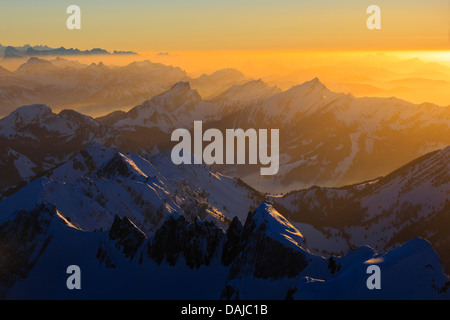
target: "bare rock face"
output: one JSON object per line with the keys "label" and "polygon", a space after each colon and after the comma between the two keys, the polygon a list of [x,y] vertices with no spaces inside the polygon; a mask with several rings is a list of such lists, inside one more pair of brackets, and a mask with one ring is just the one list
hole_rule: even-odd
{"label": "bare rock face", "polygon": [[231,264],[239,253],[241,237],[243,232],[243,225],[236,216],[232,221],[227,231],[226,240],[223,247],[222,256],[222,261],[223,265],[227,266]]}
{"label": "bare rock face", "polygon": [[192,223],[188,222],[183,216],[171,215],[166,221],[156,232],[153,238],[149,239],[147,249],[146,255],[155,261],[160,264],[164,261],[171,265],[175,265],[179,258],[183,257],[190,268],[197,268],[202,265],[209,265],[212,259],[218,256],[224,241],[224,235],[223,231],[211,222],[196,220]]}
{"label": "bare rock face", "polygon": [[141,231],[126,217],[122,218],[116,215],[112,226],[109,232],[109,238],[114,241],[116,241],[116,247],[122,248],[123,252],[126,257],[134,257],[138,249],[146,238],[146,235]]}

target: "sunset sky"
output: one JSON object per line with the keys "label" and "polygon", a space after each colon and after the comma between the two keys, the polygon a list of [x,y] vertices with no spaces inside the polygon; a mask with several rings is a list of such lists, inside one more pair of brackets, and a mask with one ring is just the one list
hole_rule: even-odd
{"label": "sunset sky", "polygon": [[[449,0],[369,0],[320,0],[316,1],[294,0],[188,0],[97,0],[43,1],[21,0],[2,3],[0,13],[0,37],[2,45],[44,44],[54,47],[64,46],[85,49],[99,47],[111,50],[158,51],[185,50],[275,50],[283,49],[358,50],[450,50],[450,7]],[[66,8],[73,3],[81,7],[82,29],[69,31],[66,27]],[[375,3],[381,8],[382,30],[370,30],[366,29],[367,7]]]}
{"label": "sunset sky", "polygon": [[[77,56],[77,60],[86,64],[103,62],[107,64],[124,65],[134,60],[147,60],[180,67],[194,77],[224,68],[235,68],[255,79],[259,78],[284,90],[318,76],[330,89],[339,92],[350,92],[358,96],[395,96],[417,103],[428,101],[447,106],[450,100],[450,0],[316,0],[219,0],[98,0],[94,1],[82,0],[21,0],[2,3],[0,13],[0,44],[13,46],[34,45],[47,45],[54,48],[62,47],[88,50],[95,48],[138,52],[140,56]],[[74,3],[81,8],[81,30],[69,30],[66,25],[68,7]],[[369,30],[366,25],[369,15],[366,8],[375,4],[381,8],[381,30]],[[12,71],[25,61],[3,61],[1,65]],[[397,58],[413,60],[399,66]]]}

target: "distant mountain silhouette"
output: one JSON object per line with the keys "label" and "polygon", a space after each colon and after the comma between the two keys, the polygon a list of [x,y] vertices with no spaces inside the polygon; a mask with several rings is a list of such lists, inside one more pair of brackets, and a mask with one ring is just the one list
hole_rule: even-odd
{"label": "distant mountain silhouette", "polygon": [[137,53],[132,51],[116,51],[110,52],[104,49],[98,48],[94,48],[90,50],[82,50],[75,48],[66,48],[62,47],[58,48],[51,48],[45,45],[45,46],[40,45],[36,46],[25,45],[21,47],[5,46],[0,45],[0,54],[2,54],[5,59],[26,57],[41,56],[80,55],[137,55]]}

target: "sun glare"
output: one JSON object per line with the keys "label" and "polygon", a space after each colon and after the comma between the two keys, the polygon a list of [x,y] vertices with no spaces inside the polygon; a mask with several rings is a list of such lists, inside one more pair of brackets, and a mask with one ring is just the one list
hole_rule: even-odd
{"label": "sun glare", "polygon": [[450,67],[450,50],[437,50],[433,51],[400,51],[392,52],[402,58],[417,58],[421,59],[426,62],[432,62],[444,64]]}

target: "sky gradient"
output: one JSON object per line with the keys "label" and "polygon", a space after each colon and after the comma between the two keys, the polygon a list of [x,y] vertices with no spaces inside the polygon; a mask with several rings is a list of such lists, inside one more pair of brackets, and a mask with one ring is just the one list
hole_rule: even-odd
{"label": "sky gradient", "polygon": [[[450,6],[448,0],[425,1],[421,0],[372,0],[368,1],[332,0],[305,1],[301,0],[226,0],[163,0],[132,0],[124,1],[112,0],[42,1],[21,0],[1,4],[0,17],[0,37],[2,45],[45,44],[55,48],[61,46],[88,49],[99,47],[112,50],[156,51],[189,50],[276,50],[285,49],[340,50],[450,50]],[[80,6],[82,15],[81,30],[67,30],[66,25],[66,8],[73,3]],[[382,30],[370,30],[366,29],[367,7],[375,3],[381,8]]]}

